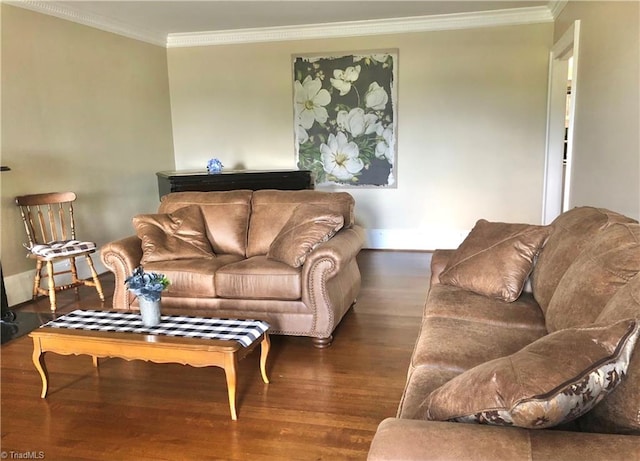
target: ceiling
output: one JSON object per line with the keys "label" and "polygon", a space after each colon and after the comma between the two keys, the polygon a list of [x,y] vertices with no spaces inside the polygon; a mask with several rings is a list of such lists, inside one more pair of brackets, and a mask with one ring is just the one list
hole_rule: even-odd
{"label": "ceiling", "polygon": [[170,1],[141,0],[129,1],[6,1],[11,5],[27,8],[115,32],[135,32],[142,37],[147,37],[153,42],[165,41],[172,34],[187,34],[294,26],[319,25],[343,22],[380,20],[385,19],[439,17],[443,15],[474,14],[499,10],[543,8],[551,9],[556,2],[542,1],[459,1],[455,0],[441,1],[385,1],[381,0],[359,1],[338,0],[274,1],[267,0],[253,1],[238,0],[230,1]]}

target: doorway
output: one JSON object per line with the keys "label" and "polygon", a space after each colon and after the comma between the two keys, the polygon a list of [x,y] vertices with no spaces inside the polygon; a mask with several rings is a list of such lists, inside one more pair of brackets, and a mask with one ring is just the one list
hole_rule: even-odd
{"label": "doorway", "polygon": [[572,25],[554,45],[550,53],[549,72],[546,149],[544,175],[542,218],[543,224],[549,224],[560,214],[569,208],[570,200],[572,167],[574,154],[573,149],[573,139],[575,120],[575,111],[577,95],[578,53],[580,21],[575,21]]}

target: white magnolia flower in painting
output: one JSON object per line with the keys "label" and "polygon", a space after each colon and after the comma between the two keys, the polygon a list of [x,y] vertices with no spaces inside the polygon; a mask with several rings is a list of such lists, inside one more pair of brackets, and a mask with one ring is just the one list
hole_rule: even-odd
{"label": "white magnolia flower in painting", "polygon": [[393,164],[393,154],[392,147],[394,142],[393,131],[391,125],[384,128],[380,126],[377,132],[378,136],[381,136],[383,139],[378,142],[376,146],[375,152],[375,156],[380,159],[384,158],[388,160],[390,164]]}
{"label": "white magnolia flower in painting", "polygon": [[299,145],[303,144],[309,140],[309,136],[307,132],[301,125],[297,125],[296,130],[296,138]]}
{"label": "white magnolia flower in painting", "polygon": [[357,137],[363,134],[367,134],[376,133],[380,125],[378,122],[378,116],[372,113],[366,114],[362,108],[354,108],[348,112],[344,110],[339,111],[336,118],[337,123],[339,128],[348,132],[354,137]]}
{"label": "white magnolia flower in painting", "polygon": [[313,79],[308,75],[301,84],[297,79],[294,84],[295,103],[296,111],[300,125],[306,129],[310,129],[315,121],[321,123],[325,123],[328,118],[328,113],[325,106],[331,102],[331,96],[327,90],[321,88],[321,81],[319,78]]}
{"label": "white magnolia flower in painting", "polygon": [[340,97],[348,94],[351,89],[352,83],[358,80],[361,69],[361,65],[354,66],[356,67],[351,66],[347,67],[344,71],[339,69],[335,69],[333,73],[335,77],[330,79],[331,85],[339,91]]}
{"label": "white magnolia flower in painting", "polygon": [[387,60],[389,56],[388,54],[372,54],[370,57],[371,59],[380,63],[385,63]]}
{"label": "white magnolia flower in painting", "polygon": [[371,62],[375,62],[383,64],[383,68],[388,67],[386,62],[389,58],[389,54],[373,54],[364,56],[360,55],[353,55],[353,62],[358,62],[363,61],[367,64],[370,64]]}
{"label": "white magnolia flower in painting", "polygon": [[342,132],[338,132],[337,136],[332,133],[329,136],[326,144],[322,142],[320,149],[324,170],[329,174],[340,180],[350,180],[365,167],[359,156],[359,150],[357,145],[353,141],[349,142],[346,135]]}
{"label": "white magnolia flower in painting", "polygon": [[389,99],[389,97],[385,89],[381,87],[377,82],[372,82],[369,87],[368,91],[365,95],[365,103],[366,107],[376,110],[384,110]]}

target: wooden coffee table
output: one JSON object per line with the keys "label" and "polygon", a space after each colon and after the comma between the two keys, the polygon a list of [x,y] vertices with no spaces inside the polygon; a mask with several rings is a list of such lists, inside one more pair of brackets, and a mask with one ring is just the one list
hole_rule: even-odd
{"label": "wooden coffee table", "polygon": [[[177,328],[172,320],[177,318],[193,320],[199,326],[187,328],[186,334],[190,336],[198,335],[208,327],[201,324],[211,321],[229,321],[225,319],[210,319],[198,317],[163,316],[161,324],[157,327],[145,328],[139,320],[140,316],[134,313],[128,313],[96,311],[75,311],[42,326],[30,333],[34,343],[33,362],[42,379],[42,387],[41,398],[45,398],[48,390],[48,374],[44,359],[44,352],[53,352],[65,355],[79,355],[84,354],[92,356],[94,366],[98,367],[98,358],[114,357],[129,360],[143,360],[158,363],[177,363],[197,367],[216,366],[224,369],[228,388],[228,396],[232,420],[237,420],[236,405],[237,362],[246,356],[260,343],[261,347],[260,368],[263,381],[269,383],[266,371],[266,363],[270,347],[267,323],[249,320],[231,320],[242,328],[246,321],[246,330],[251,335],[243,338],[244,346],[239,340],[227,339],[215,339],[216,336],[228,337],[233,335],[223,334],[207,333],[211,338],[205,337],[172,336]],[[85,316],[81,323],[86,327],[98,329],[84,329],[66,322],[73,314]],[[123,328],[130,331],[109,331],[111,318],[123,319],[112,328]],[[87,325],[86,317],[98,312],[99,322]],[[139,321],[140,328],[127,322],[130,315],[132,322]]]}

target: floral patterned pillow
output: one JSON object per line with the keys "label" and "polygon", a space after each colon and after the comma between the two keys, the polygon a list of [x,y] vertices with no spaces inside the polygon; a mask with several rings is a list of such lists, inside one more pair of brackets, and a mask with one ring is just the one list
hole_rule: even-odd
{"label": "floral patterned pillow", "polygon": [[624,320],[611,325],[559,330],[538,340],[512,355],[487,362],[463,373],[432,392],[421,405],[421,412],[425,419],[447,421],[514,426],[534,429],[545,428],[571,421],[588,412],[618,385],[625,376],[636,341],[640,333],[640,324],[638,320]]}

